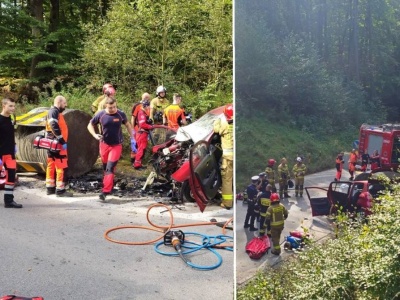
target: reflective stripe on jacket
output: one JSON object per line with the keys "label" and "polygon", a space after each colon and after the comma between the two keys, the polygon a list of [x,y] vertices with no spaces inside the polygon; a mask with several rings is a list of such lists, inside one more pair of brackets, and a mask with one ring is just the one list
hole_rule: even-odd
{"label": "reflective stripe on jacket", "polygon": [[288,212],[284,205],[283,205],[279,203],[277,204],[272,204],[268,209],[266,215],[266,220],[270,220],[270,223],[271,227],[278,226],[280,226],[284,224],[284,220],[288,217]]}

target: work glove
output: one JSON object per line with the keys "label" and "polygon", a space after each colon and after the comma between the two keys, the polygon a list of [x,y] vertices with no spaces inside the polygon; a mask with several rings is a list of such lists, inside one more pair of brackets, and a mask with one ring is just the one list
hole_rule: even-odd
{"label": "work glove", "polygon": [[136,132],[133,128],[132,133],[133,137],[137,136],[136,135]]}
{"label": "work glove", "polygon": [[66,143],[62,145],[63,150],[67,150],[67,143]]}
{"label": "work glove", "polygon": [[58,142],[62,144],[62,145],[66,144],[66,142],[61,135],[61,138],[57,138]]}
{"label": "work glove", "polygon": [[133,138],[131,138],[131,151],[135,153],[137,153],[137,151],[136,140]]}
{"label": "work glove", "polygon": [[97,134],[94,136],[96,140],[101,141],[103,138],[104,137],[100,134]]}
{"label": "work glove", "polygon": [[[0,168],[2,168],[3,164],[2,160],[0,158]],[[0,171],[1,171],[1,170],[0,169]]]}

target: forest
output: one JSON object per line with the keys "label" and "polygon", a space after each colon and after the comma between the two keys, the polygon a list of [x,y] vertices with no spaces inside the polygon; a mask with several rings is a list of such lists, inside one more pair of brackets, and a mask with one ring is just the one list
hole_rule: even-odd
{"label": "forest", "polygon": [[[400,105],[400,80],[399,73],[400,51],[400,22],[400,2],[391,0],[380,1],[366,0],[292,0],[250,1],[236,0],[235,5],[234,32],[235,88],[236,112],[237,166],[246,173],[246,179],[255,174],[247,172],[248,166],[258,166],[247,154],[252,149],[247,149],[248,140],[252,136],[255,145],[261,144],[254,158],[265,162],[273,153],[276,160],[285,155],[294,160],[297,154],[320,156],[314,162],[313,170],[332,167],[331,161],[339,151],[349,151],[353,140],[358,139],[358,131],[362,123],[377,124],[399,121]],[[325,149],[312,148],[319,143],[325,145]],[[266,167],[259,165],[257,172]],[[325,151],[325,158],[319,153]]]}
{"label": "forest", "polygon": [[[120,0],[101,0],[97,1],[83,0],[71,1],[49,0],[0,0],[0,25],[2,36],[0,51],[0,83],[3,93],[8,92],[23,103],[36,103],[49,97],[54,92],[62,91],[75,97],[88,98],[87,102],[93,101],[100,92],[104,82],[111,82],[116,86],[120,100],[126,98],[132,104],[132,99],[147,91],[154,93],[156,87],[162,84],[166,86],[169,92],[179,92],[188,98],[189,105],[200,106],[199,111],[232,101],[232,0],[202,0],[194,2],[185,2],[174,0],[153,1],[147,0],[124,1]],[[48,82],[54,83],[49,87]]]}

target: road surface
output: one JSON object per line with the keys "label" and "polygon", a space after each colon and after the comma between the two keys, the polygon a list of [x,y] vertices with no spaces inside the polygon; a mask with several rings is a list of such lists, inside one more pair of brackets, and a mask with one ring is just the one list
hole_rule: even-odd
{"label": "road surface", "polygon": [[[261,259],[257,260],[250,259],[248,255],[245,251],[245,246],[253,237],[258,235],[258,231],[252,232],[247,229],[243,228],[247,208],[247,204],[243,204],[242,201],[237,201],[236,216],[235,220],[236,224],[236,275],[237,285],[241,285],[245,283],[255,275],[258,270],[262,270],[267,266],[273,266],[278,264],[291,255],[297,255],[292,251],[285,251],[282,246],[282,252],[280,256],[276,256],[270,253],[264,255]],[[281,244],[284,240],[284,237],[288,235],[291,230],[300,230],[302,226],[308,228],[313,240],[321,242],[332,235],[332,226],[325,217],[312,217],[309,202],[306,193],[303,194],[303,198],[299,198],[294,197],[294,190],[289,188],[289,193],[292,197],[281,201],[289,211],[289,216],[285,223],[285,227],[281,237]],[[330,183],[334,178],[336,172],[335,168],[327,171],[317,173],[305,176],[305,186],[311,186],[328,187]],[[348,171],[343,170],[342,179],[349,177]]]}
{"label": "road surface", "polygon": [[[137,225],[150,226],[146,219],[147,208],[161,199],[148,198],[132,199],[115,198],[108,203],[99,202],[97,194],[89,194],[71,198],[59,198],[45,195],[44,182],[42,189],[20,186],[15,189],[15,201],[24,205],[23,209],[5,209],[1,202],[0,213],[0,258],[1,264],[0,295],[13,294],[30,297],[41,296],[46,300],[77,299],[207,299],[232,299],[234,292],[234,255],[232,251],[216,250],[222,257],[222,265],[212,271],[201,271],[188,266],[178,257],[165,256],[155,252],[154,245],[135,246],[118,244],[107,241],[103,236],[106,230],[116,226],[129,225]],[[207,207],[203,215],[191,202],[178,209],[172,209],[175,225],[209,220],[214,217],[219,221],[227,221],[234,213],[215,206]],[[146,241],[161,236],[158,232],[135,229],[124,229],[110,233],[111,238],[127,241]],[[204,250],[186,256],[194,263],[201,265],[215,265],[219,259],[209,251]],[[214,225],[177,228],[187,232],[194,232],[209,235],[217,235],[222,233],[222,229]],[[150,216],[152,222],[166,226],[170,220],[168,212],[162,212],[163,208],[158,208],[151,211]],[[228,230],[227,234],[232,236],[233,232]],[[21,177],[22,182],[30,179]],[[173,251],[164,246],[163,250]]]}

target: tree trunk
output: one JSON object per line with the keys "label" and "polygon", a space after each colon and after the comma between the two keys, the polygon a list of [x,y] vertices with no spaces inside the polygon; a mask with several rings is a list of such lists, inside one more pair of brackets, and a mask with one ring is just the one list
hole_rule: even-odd
{"label": "tree trunk", "polygon": [[352,0],[350,6],[351,13],[350,26],[349,49],[348,60],[349,58],[349,75],[351,79],[360,82],[359,57],[359,27],[358,23],[359,19],[358,0]]}
{"label": "tree trunk", "polygon": [[[43,0],[29,0],[29,6],[31,15],[42,24],[44,20],[43,15]],[[30,72],[29,77],[31,80],[39,77],[41,73],[40,69],[36,69],[37,65],[41,60],[42,54],[37,54],[32,58]],[[36,25],[32,25],[32,32],[33,44],[36,49],[40,50],[41,46],[42,31],[40,27]]]}

